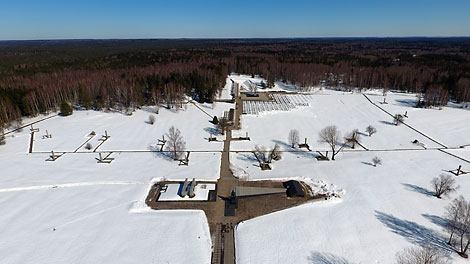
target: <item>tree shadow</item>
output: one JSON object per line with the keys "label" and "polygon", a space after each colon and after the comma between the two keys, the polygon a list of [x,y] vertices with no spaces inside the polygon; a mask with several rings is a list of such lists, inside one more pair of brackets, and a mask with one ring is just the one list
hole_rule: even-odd
{"label": "tree shadow", "polygon": [[447,227],[449,223],[448,220],[439,216],[426,214],[422,214],[423,217],[427,219],[431,222],[437,225],[443,227],[441,228],[445,228]]}
{"label": "tree shadow", "polygon": [[297,150],[297,152],[293,152],[293,154],[294,154],[305,157],[306,158],[316,158],[321,155],[314,152],[307,151],[302,151],[301,149],[297,148],[292,148],[291,145],[286,143],[282,141],[276,140],[272,140],[274,143],[279,145],[285,149],[286,150]]}
{"label": "tree shadow", "polygon": [[151,151],[155,157],[162,158],[165,160],[173,162],[174,161],[173,157],[170,156],[169,152],[161,152],[160,150],[160,146],[150,145],[149,145],[147,149]]}
{"label": "tree shadow", "polygon": [[361,163],[367,165],[375,167],[374,166],[371,162],[364,162],[362,161]]}
{"label": "tree shadow", "polygon": [[202,108],[211,109],[212,110],[213,109],[212,104],[210,105],[204,104],[200,104],[198,105]]}
{"label": "tree shadow", "polygon": [[156,114],[155,108],[153,107],[145,106],[140,109],[142,110],[149,113]]}
{"label": "tree shadow", "polygon": [[414,222],[400,219],[389,214],[384,213],[379,211],[375,211],[376,218],[386,226],[391,229],[393,233],[397,234],[403,237],[412,243],[421,246],[434,247],[440,249],[447,252],[452,251],[447,245],[445,239],[437,232],[433,230],[418,224]]}
{"label": "tree shadow", "polygon": [[215,136],[219,134],[217,129],[213,127],[207,127],[203,129],[205,130],[204,131]]}
{"label": "tree shadow", "polygon": [[406,187],[406,189],[413,191],[429,196],[433,196],[434,194],[434,193],[426,189],[416,185],[404,183],[401,184]]}
{"label": "tree shadow", "polygon": [[258,161],[254,156],[255,155],[251,153],[249,154],[241,154],[237,155],[237,159],[245,161],[255,162],[259,162]]}
{"label": "tree shadow", "polygon": [[344,258],[330,253],[320,252],[312,252],[310,256],[307,257],[307,261],[308,260],[310,264],[352,264]]}
{"label": "tree shadow", "polygon": [[416,107],[416,106],[418,102],[416,99],[396,99],[395,101],[399,106],[412,107],[412,108]]}
{"label": "tree shadow", "polygon": [[237,159],[240,160],[251,162],[253,162],[252,166],[256,167],[260,167],[259,164],[258,160],[253,156],[255,155],[251,153],[249,154],[241,154],[237,155]]}
{"label": "tree shadow", "polygon": [[274,143],[279,145],[285,149],[288,150],[293,150],[296,148],[291,148],[293,147],[289,144],[285,142],[278,140],[272,140],[273,143],[274,141]]}
{"label": "tree shadow", "polygon": [[387,125],[391,125],[395,126],[395,123],[387,121],[379,121],[379,122]]}
{"label": "tree shadow", "polygon": [[357,132],[358,134],[365,137],[369,137],[369,134],[362,132]]}

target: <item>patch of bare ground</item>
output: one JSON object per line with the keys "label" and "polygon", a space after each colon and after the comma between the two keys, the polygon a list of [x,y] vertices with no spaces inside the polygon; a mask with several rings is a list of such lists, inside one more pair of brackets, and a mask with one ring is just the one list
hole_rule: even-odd
{"label": "patch of bare ground", "polygon": [[[239,198],[235,216],[224,216],[224,202],[222,198],[229,196],[229,190],[234,182],[225,187],[223,181],[219,181],[217,188],[217,196],[216,201],[159,201],[154,197],[158,196],[155,184],[151,189],[146,199],[147,205],[153,209],[158,210],[203,210],[207,217],[211,233],[215,232],[217,223],[222,223],[234,225],[240,222],[256,217],[285,209],[303,204],[310,201],[326,199],[324,196],[313,196],[306,185],[302,183],[306,197],[294,197],[290,198],[285,194],[273,194]],[[236,181],[236,186],[258,187],[283,188],[282,181],[274,181],[264,180],[262,181]],[[226,189],[223,193],[219,192],[220,187]]]}

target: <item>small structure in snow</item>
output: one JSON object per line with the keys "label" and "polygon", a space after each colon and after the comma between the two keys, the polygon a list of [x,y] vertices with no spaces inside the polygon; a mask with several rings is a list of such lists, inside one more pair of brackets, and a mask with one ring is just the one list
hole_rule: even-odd
{"label": "small structure in snow", "polygon": [[46,131],[46,134],[42,136],[42,139],[52,138],[52,135],[48,133],[47,129]]}
{"label": "small structure in snow", "polygon": [[113,152],[109,152],[109,154],[104,157],[103,158],[101,151],[99,154],[98,163],[103,163],[110,164],[114,159],[115,158],[110,158],[110,156],[111,156]]}
{"label": "small structure in snow", "polygon": [[212,133],[211,135],[210,133],[209,142],[217,141],[217,138],[215,137],[213,137]]}
{"label": "small structure in snow", "polygon": [[320,155],[315,158],[319,161],[327,161],[329,160],[328,156],[328,152],[327,150],[325,154],[327,155],[324,155],[319,151],[316,152]]}
{"label": "small structure in snow", "polygon": [[301,148],[305,148],[310,151],[311,151],[311,150],[307,142],[307,138],[305,138],[305,140],[303,144],[298,144],[298,147]]}
{"label": "small structure in snow", "polygon": [[463,171],[462,169],[462,165],[458,165],[460,166],[455,170],[448,171],[451,173],[455,175],[456,176],[462,175],[470,173],[470,172]]}
{"label": "small structure in snow", "polygon": [[106,129],[104,135],[102,135],[102,136],[99,140],[99,141],[103,141],[103,142],[109,139],[110,137],[107,132]]}
{"label": "small structure in snow", "polygon": [[188,196],[191,198],[193,198],[195,195],[194,191],[196,183],[195,179],[194,177],[188,188],[189,189],[188,192]]}
{"label": "small structure in snow", "polygon": [[185,157],[183,158],[185,159],[180,159],[179,162],[181,163],[177,164],[181,166],[182,165],[188,166],[189,164],[189,158],[190,152],[188,151]]}
{"label": "small structure in snow", "polygon": [[288,197],[305,197],[305,194],[302,187],[298,181],[292,180],[288,180],[290,181],[283,182],[283,185],[286,189],[286,193]]}
{"label": "small structure in snow", "polygon": [[55,161],[63,155],[64,153],[58,155],[53,152],[55,151],[51,151],[51,154],[49,158],[45,160],[48,161]]}
{"label": "small structure in snow", "polygon": [[184,197],[183,198],[187,195],[187,193],[189,183],[187,178],[186,178],[183,184],[180,192],[179,193],[180,197]]}
{"label": "small structure in snow", "polygon": [[30,129],[31,132],[39,132],[39,128],[33,128],[33,124],[31,124]]}
{"label": "small structure in snow", "polygon": [[246,132],[246,136],[244,137],[239,137],[238,140],[246,140],[250,141],[250,137],[248,136],[248,132]]}
{"label": "small structure in snow", "polygon": [[160,146],[160,152],[163,151],[164,146],[166,142],[164,135],[162,136],[162,140],[158,139],[157,146]]}

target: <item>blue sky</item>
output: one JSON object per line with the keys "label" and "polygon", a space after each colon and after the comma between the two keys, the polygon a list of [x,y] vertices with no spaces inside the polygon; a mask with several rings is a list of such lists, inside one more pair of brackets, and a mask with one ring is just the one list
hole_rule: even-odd
{"label": "blue sky", "polygon": [[119,1],[103,0],[0,0],[0,40],[19,39],[135,38],[219,38],[262,37],[359,37],[376,36],[380,37],[395,36],[470,36],[470,0],[357,0],[353,1],[339,0],[322,0],[252,1],[240,0],[236,1],[226,0],[170,0],[166,1],[154,0],[123,0]]}

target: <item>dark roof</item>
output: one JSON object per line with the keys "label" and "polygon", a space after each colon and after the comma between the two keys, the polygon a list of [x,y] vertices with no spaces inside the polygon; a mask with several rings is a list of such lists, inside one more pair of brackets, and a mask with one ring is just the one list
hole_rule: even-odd
{"label": "dark roof", "polygon": [[300,183],[298,181],[292,180],[288,180],[290,181],[283,182],[283,185],[286,189],[286,193],[288,197],[295,197],[293,196],[304,197],[305,195],[305,194]]}

